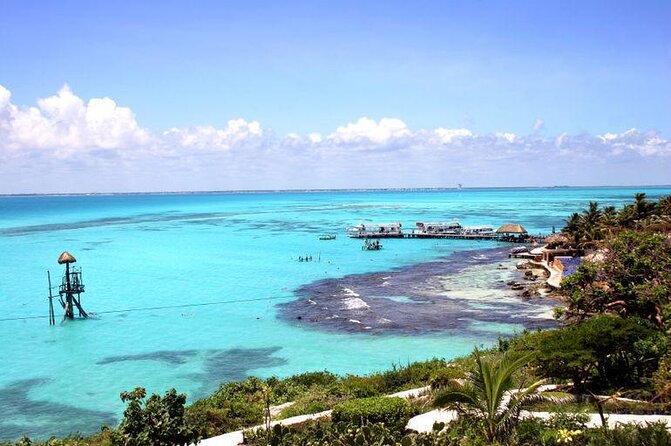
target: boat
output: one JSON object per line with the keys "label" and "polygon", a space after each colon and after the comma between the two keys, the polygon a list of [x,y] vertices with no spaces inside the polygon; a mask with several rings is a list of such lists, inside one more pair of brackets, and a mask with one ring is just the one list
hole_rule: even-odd
{"label": "boat", "polygon": [[336,239],[336,235],[334,234],[324,234],[319,237],[319,240],[334,240]]}
{"label": "boat", "polygon": [[484,226],[468,226],[463,228],[462,234],[466,236],[485,236],[490,237],[495,235],[494,227],[487,225]]}
{"label": "boat", "polygon": [[379,250],[383,247],[382,246],[379,241],[379,240],[372,241],[372,242],[367,239],[364,240],[364,245],[362,246],[362,250],[366,250],[370,251],[375,250]]}
{"label": "boat", "polygon": [[393,223],[386,223],[382,224],[368,223],[362,223],[358,225],[349,227],[347,229],[347,233],[348,237],[353,238],[403,238],[402,225],[398,222]]}
{"label": "boat", "polygon": [[443,236],[459,234],[463,228],[459,221],[454,220],[449,222],[417,222],[416,227],[413,231],[413,237],[420,238],[434,238]]}

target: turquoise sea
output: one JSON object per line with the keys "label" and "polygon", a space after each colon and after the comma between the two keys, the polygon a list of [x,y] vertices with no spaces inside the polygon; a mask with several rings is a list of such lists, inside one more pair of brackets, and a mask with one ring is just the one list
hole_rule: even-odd
{"label": "turquoise sea", "polygon": [[[507,247],[498,243],[446,240],[385,240],[381,252],[361,251],[361,241],[346,238],[344,228],[362,221],[401,222],[407,231],[418,221],[443,221],[457,218],[465,225],[520,223],[532,233],[549,233],[554,225],[559,229],[569,213],[584,208],[590,200],[619,206],[641,190],[653,199],[671,193],[671,187],[628,188],[475,189],[435,191],[297,192],[58,196],[0,196],[0,299],[3,308],[0,317],[0,440],[14,439],[24,434],[39,438],[76,431],[96,432],[102,423],[117,423],[123,409],[118,393],[139,386],[158,393],[173,386],[195,398],[209,393],[220,381],[327,369],[339,373],[365,373],[416,360],[465,354],[477,345],[490,345],[502,334],[545,323],[554,303],[541,300],[528,302],[509,292],[504,283],[516,274],[505,254]],[[76,256],[86,287],[82,306],[96,317],[48,326],[47,269],[57,284],[63,271],[55,261],[64,249]],[[319,241],[321,233],[337,233],[335,241]],[[312,255],[313,262],[297,262],[299,256]],[[62,311],[56,303],[57,319]]]}

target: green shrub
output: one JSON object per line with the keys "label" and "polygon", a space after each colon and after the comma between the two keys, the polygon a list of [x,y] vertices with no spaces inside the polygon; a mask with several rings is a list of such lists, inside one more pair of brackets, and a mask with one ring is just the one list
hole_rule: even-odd
{"label": "green shrub", "polygon": [[408,403],[404,399],[395,397],[371,397],[346,401],[335,406],[332,415],[333,422],[343,422],[358,425],[363,425],[369,423],[382,423],[390,429],[399,430],[403,430],[410,417],[411,409]]}
{"label": "green shrub", "polygon": [[448,446],[448,444],[428,442],[417,443],[409,436],[403,437],[382,424],[372,424],[354,427],[344,423],[309,422],[302,425],[289,427],[278,425],[274,426],[269,432],[262,430],[244,432],[245,444],[260,446],[343,446],[347,445],[358,446]]}
{"label": "green shrub", "polygon": [[124,417],[117,431],[113,433],[112,440],[113,444],[119,446],[145,446],[186,445],[198,442],[202,437],[200,432],[188,423],[185,411],[186,394],[177,394],[176,389],[171,389],[162,396],[154,394],[145,400],[146,394],[145,389],[139,387],[130,392],[121,392],[121,400],[128,403],[124,413]]}
{"label": "green shrub", "polygon": [[347,398],[347,396],[341,393],[336,393],[320,387],[314,387],[308,392],[297,398],[294,404],[283,410],[280,414],[279,418],[287,418],[299,415],[321,412],[330,409]]}
{"label": "green shrub", "polygon": [[665,415],[670,413],[671,409],[671,405],[667,403],[655,403],[644,401],[637,401],[633,402],[629,401],[613,400],[608,400],[603,403],[604,411],[608,413],[621,414],[659,415]]}
{"label": "green shrub", "polygon": [[205,435],[209,436],[213,436],[243,427],[262,423],[264,419],[264,413],[263,404],[254,397],[248,399],[237,397],[229,400],[217,401],[216,404],[206,400],[201,400],[196,402],[187,409],[187,415],[190,422],[202,429]]}
{"label": "green shrub", "polygon": [[671,446],[671,437],[664,423],[651,423],[644,426],[628,425],[620,426],[616,429],[608,430],[598,429],[590,430],[589,435],[589,446]]}
{"label": "green shrub", "polygon": [[529,418],[521,421],[516,428],[514,444],[522,446],[530,446],[554,444],[555,431],[550,426],[549,428],[548,423],[536,418]]}
{"label": "green shrub", "polygon": [[187,415],[191,423],[200,428],[208,436],[216,435],[240,428],[262,423],[264,419],[263,388],[267,385],[261,380],[253,376],[244,381],[238,382],[223,383],[213,394],[206,398],[197,401],[187,409]]}
{"label": "green shrub", "polygon": [[430,380],[430,385],[433,390],[438,389],[444,387],[448,384],[450,380],[456,379],[460,379],[465,378],[466,374],[462,369],[454,367],[448,366],[434,372]]}
{"label": "green shrub", "polygon": [[666,354],[660,361],[657,371],[653,375],[653,386],[659,400],[666,402],[671,402],[671,349]]}
{"label": "green shrub", "polygon": [[440,370],[445,368],[447,364],[444,360],[435,358],[431,360],[412,363],[402,366],[393,365],[391,370],[380,373],[383,385],[381,391],[384,393],[406,390],[415,387],[426,385],[430,380],[432,376]]}
{"label": "green shrub", "polygon": [[623,318],[615,316],[602,315],[584,321],[578,324],[544,332],[524,335],[513,342],[512,348],[535,352],[538,371],[544,377],[571,380],[580,392],[588,383],[595,389],[603,389],[639,386],[656,370],[660,358],[667,350],[667,341],[665,336],[646,321],[638,318]]}
{"label": "green shrub", "polygon": [[83,436],[79,433],[75,433],[61,439],[54,437],[52,437],[45,442],[32,441],[29,437],[25,436],[16,442],[0,442],[0,446],[112,446],[112,440],[111,438],[113,433],[107,426],[103,426],[100,433],[95,434],[88,436]]}
{"label": "green shrub", "polygon": [[266,384],[271,388],[271,400],[272,404],[280,404],[291,401],[294,401],[302,395],[308,392],[313,388],[329,388],[337,385],[339,381],[339,377],[332,373],[325,371],[319,371],[315,372],[310,372],[294,375],[284,379],[280,379],[273,377],[266,380]]}
{"label": "green shrub", "polygon": [[381,395],[385,386],[381,375],[377,374],[376,375],[364,376],[348,375],[342,379],[342,384],[345,390],[355,398],[363,398]]}

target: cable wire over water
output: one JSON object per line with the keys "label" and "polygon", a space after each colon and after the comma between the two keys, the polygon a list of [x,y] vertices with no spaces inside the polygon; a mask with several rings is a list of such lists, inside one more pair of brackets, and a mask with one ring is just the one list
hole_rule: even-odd
{"label": "cable wire over water", "polygon": [[[97,315],[129,312],[158,310],[182,308],[218,305],[240,303],[264,301],[271,301],[277,298],[267,297],[255,298],[215,301],[211,302],[195,303],[158,306],[146,307],[139,307],[114,310],[109,310],[92,313],[93,316]],[[0,322],[4,322],[48,318],[48,315],[36,315],[32,316],[28,316],[5,318],[1,318]]]}

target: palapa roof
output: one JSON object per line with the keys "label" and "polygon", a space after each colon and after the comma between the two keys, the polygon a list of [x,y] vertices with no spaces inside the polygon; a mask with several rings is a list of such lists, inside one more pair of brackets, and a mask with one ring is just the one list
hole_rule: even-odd
{"label": "palapa roof", "polygon": [[570,244],[569,238],[563,234],[557,233],[545,238],[544,242],[548,248],[553,248],[560,247],[569,246]]}
{"label": "palapa roof", "polygon": [[65,251],[59,256],[58,261],[59,264],[71,263],[75,263],[76,261],[75,257],[70,254],[69,252]]}
{"label": "palapa roof", "polygon": [[521,225],[517,224],[504,224],[496,230],[496,233],[505,233],[522,234],[526,234],[527,232]]}

